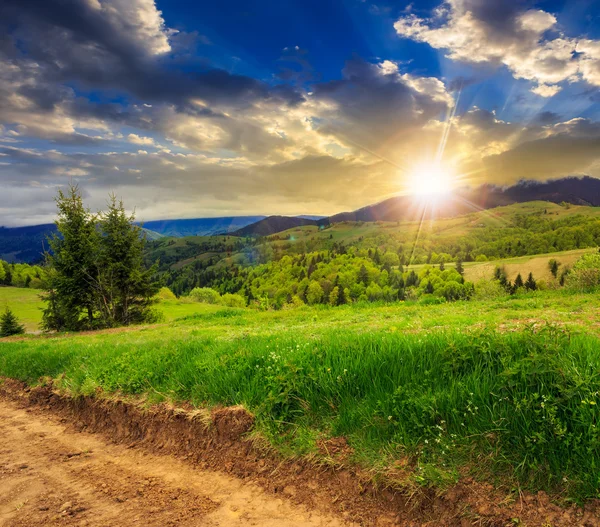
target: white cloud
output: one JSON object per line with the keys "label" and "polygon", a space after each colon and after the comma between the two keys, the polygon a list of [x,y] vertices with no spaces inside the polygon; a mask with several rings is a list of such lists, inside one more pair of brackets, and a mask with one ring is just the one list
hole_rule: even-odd
{"label": "white cloud", "polygon": [[[584,80],[595,85],[600,85],[600,41],[581,40],[558,34],[549,35],[549,31],[556,31],[558,19],[550,13],[534,9],[520,11],[509,2],[500,4],[478,0],[450,0],[439,8],[432,18],[425,19],[412,14],[403,16],[393,25],[400,36],[429,44],[433,48],[447,50],[447,55],[451,60],[474,63],[486,63],[506,66],[514,77],[534,82],[533,92],[543,97],[554,96],[560,89],[557,84],[566,81]],[[575,56],[576,51],[582,55]]]}
{"label": "white cloud", "polygon": [[169,31],[166,27],[162,14],[157,8],[154,0],[88,0],[89,4],[99,10],[116,30],[129,35],[133,38],[152,55],[158,55],[167,53],[172,50],[169,41]]}
{"label": "white cloud", "polygon": [[153,146],[155,143],[153,138],[149,137],[140,136],[136,134],[132,133],[130,133],[127,137],[127,138],[129,142],[134,144],[141,145]]}

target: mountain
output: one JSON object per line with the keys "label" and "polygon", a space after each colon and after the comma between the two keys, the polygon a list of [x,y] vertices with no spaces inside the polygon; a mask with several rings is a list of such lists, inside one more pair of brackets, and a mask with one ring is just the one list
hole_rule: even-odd
{"label": "mountain", "polygon": [[0,227],[0,259],[10,262],[22,262],[31,263],[38,262],[42,259],[44,251],[48,249],[47,237],[56,231],[56,225],[52,224],[12,228]]}
{"label": "mountain", "polygon": [[158,220],[143,222],[145,228],[165,236],[174,237],[197,236],[207,236],[221,234],[229,234],[248,225],[253,224],[265,218],[265,216],[242,216],[238,217],[199,218],[191,219]]}
{"label": "mountain", "polygon": [[[41,262],[45,251],[49,249],[48,238],[57,232],[56,224],[43,224],[39,225],[13,228],[0,227],[0,259],[4,260],[10,263],[36,263]],[[148,240],[157,240],[163,236],[158,233],[145,228],[142,229]]]}
{"label": "mountain", "polygon": [[[229,233],[265,218],[265,216],[243,216],[241,217],[228,217],[164,220],[150,221],[143,223],[143,230],[149,240],[156,240],[163,236],[179,237],[188,236],[206,236]],[[44,251],[48,249],[47,238],[56,232],[56,224],[45,224],[32,226],[11,228],[0,227],[0,259],[13,263],[23,262],[28,263],[35,263],[42,260]]]}
{"label": "mountain", "polygon": [[406,221],[457,216],[479,210],[532,201],[548,201],[556,203],[565,202],[578,205],[600,206],[600,179],[585,176],[581,178],[572,177],[544,182],[522,181],[511,187],[500,187],[492,185],[483,185],[474,189],[462,189],[436,203],[427,203],[412,196],[398,196],[349,212],[340,213],[319,221],[321,225],[346,221]]}
{"label": "mountain", "polygon": [[297,227],[309,225],[317,225],[317,220],[300,217],[270,216],[236,231],[230,234],[234,236],[244,237],[247,236],[266,236]]}

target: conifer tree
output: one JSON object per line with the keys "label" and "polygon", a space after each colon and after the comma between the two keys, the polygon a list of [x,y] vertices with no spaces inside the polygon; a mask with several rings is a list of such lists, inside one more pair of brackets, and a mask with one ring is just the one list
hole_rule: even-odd
{"label": "conifer tree", "polygon": [[4,337],[21,334],[25,333],[25,329],[23,325],[20,324],[17,318],[7,305],[4,312],[0,317],[0,337]]}
{"label": "conifer tree", "polygon": [[519,273],[516,278],[512,287],[512,291],[513,293],[517,292],[518,289],[523,287],[524,285],[524,283],[521,274]]}
{"label": "conifer tree", "polygon": [[152,277],[156,270],[155,267],[146,270],[143,259],[143,252],[145,241],[141,228],[134,223],[135,215],[127,215],[122,201],[117,201],[116,196],[110,195],[107,211],[102,214],[99,223],[100,234],[98,256],[98,281],[97,310],[102,313],[106,326],[125,325],[146,321],[150,315],[149,308],[154,302],[153,297],[158,293],[159,287]]}
{"label": "conifer tree", "polygon": [[343,305],[347,303],[346,296],[344,290],[344,289],[341,285],[339,286],[338,287],[338,291],[336,304],[339,306],[339,305]]}
{"label": "conifer tree", "polygon": [[530,272],[528,277],[524,285],[527,291],[533,291],[537,289],[537,284],[531,272]]}
{"label": "conifer tree", "polygon": [[464,268],[463,263],[461,259],[458,259],[456,263],[456,270],[462,277],[464,274]]}
{"label": "conifer tree", "polygon": [[42,326],[49,330],[77,330],[94,327],[95,323],[94,309],[98,271],[95,260],[98,249],[98,234],[96,228],[96,217],[84,206],[81,193],[77,186],[71,184],[66,192],[59,190],[56,200],[58,211],[58,218],[56,224],[58,231],[49,241],[52,253],[46,253],[46,262],[50,270],[43,300],[47,300],[47,307],[44,311]]}

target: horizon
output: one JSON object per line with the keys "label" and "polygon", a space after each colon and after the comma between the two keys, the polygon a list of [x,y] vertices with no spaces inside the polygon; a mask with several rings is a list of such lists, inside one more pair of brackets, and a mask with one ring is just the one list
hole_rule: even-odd
{"label": "horizon", "polygon": [[522,180],[547,181],[567,177],[600,176],[600,5],[590,0],[507,1],[499,3],[480,0],[427,0],[398,2],[351,0],[289,3],[229,1],[226,5],[192,5],[162,0],[70,0],[59,2],[6,0],[0,8],[0,27],[7,37],[0,49],[0,92],[5,100],[0,106],[0,226],[51,224],[56,190],[72,181],[80,185],[92,210],[100,209],[112,190],[144,221],[268,215],[330,215],[353,210],[399,195],[447,194],[458,187],[487,185],[510,186]]}
{"label": "horizon", "polygon": [[[140,219],[136,218],[136,223],[141,225],[152,222],[187,221],[202,220],[255,217],[267,218],[276,217],[299,218],[313,218],[326,219],[341,214],[350,213],[377,205],[393,199],[410,197],[412,194],[398,194],[381,199],[376,202],[362,205],[352,210],[341,210],[328,214],[309,214],[299,213],[295,214],[261,213],[252,213],[235,215],[207,216],[175,217],[150,218]],[[449,198],[454,197],[462,191],[476,191],[484,187],[497,189],[503,191],[521,187],[524,188],[537,185],[549,184],[560,181],[571,180],[600,179],[591,177],[586,175],[573,175],[560,178],[541,181],[523,179],[512,185],[502,185],[490,183],[483,183],[477,186],[465,186],[453,189],[446,195],[445,200],[449,202]],[[33,227],[49,225],[54,224],[54,220],[43,223],[30,223],[14,225],[4,224],[0,225],[0,228],[5,229]],[[473,209],[472,212],[479,212],[483,210],[474,203],[469,202]],[[414,195],[413,197],[416,204],[419,205],[419,195]],[[428,204],[421,203],[420,206],[428,206]],[[548,201],[546,200],[531,200],[534,201]]]}

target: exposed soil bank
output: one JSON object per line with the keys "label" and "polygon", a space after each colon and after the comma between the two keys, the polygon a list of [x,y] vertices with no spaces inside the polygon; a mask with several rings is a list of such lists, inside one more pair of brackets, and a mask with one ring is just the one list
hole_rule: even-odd
{"label": "exposed soil bank", "polygon": [[92,527],[104,525],[301,526],[338,526],[361,525],[388,526],[514,526],[518,517],[520,525],[553,527],[570,526],[600,527],[600,505],[592,502],[584,508],[562,509],[550,503],[544,494],[507,499],[489,486],[466,480],[441,496],[426,491],[410,496],[405,492],[374,488],[365,474],[341,466],[346,448],[327,448],[333,458],[339,455],[340,466],[318,466],[305,461],[286,461],[244,437],[254,424],[252,416],[239,407],[212,412],[176,409],[161,404],[147,410],[133,403],[99,398],[72,398],[55,393],[49,388],[29,388],[12,380],[0,384],[0,526],[85,525]]}

